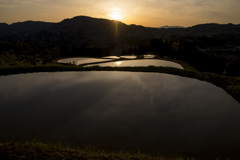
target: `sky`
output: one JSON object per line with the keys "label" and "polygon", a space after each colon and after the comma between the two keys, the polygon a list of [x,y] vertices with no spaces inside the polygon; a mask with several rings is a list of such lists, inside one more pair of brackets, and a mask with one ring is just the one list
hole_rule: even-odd
{"label": "sky", "polygon": [[197,24],[210,23],[219,23],[224,24],[229,23],[240,24],[240,0],[0,0],[0,22],[10,24],[16,22],[20,22],[29,20],[51,22],[59,22],[64,19],[82,15],[99,18],[113,19],[113,15],[117,16],[122,23],[141,25],[148,27],[160,27],[165,25],[174,26],[180,26],[189,27]]}

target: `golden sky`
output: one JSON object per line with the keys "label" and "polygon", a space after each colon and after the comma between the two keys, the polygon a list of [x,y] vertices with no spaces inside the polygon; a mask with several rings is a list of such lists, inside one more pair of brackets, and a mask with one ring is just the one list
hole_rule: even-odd
{"label": "golden sky", "polygon": [[116,16],[121,18],[119,20],[127,24],[134,24],[152,27],[158,27],[166,25],[174,26],[177,25],[186,27],[204,23],[229,23],[240,24],[240,0],[0,0],[0,22],[9,23],[30,20],[52,22],[58,22],[66,18],[71,18],[75,16],[84,15],[92,17],[112,19],[112,14],[119,14]]}

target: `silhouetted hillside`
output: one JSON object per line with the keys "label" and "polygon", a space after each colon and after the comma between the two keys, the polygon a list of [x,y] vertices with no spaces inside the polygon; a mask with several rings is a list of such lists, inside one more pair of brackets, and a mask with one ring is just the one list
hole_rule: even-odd
{"label": "silhouetted hillside", "polygon": [[212,23],[208,24],[202,24],[198,25],[188,28],[186,33],[189,34],[193,34],[194,36],[201,35],[209,36],[213,35],[222,34],[240,34],[240,25],[228,24],[221,24]]}
{"label": "silhouetted hillside", "polygon": [[40,44],[44,46],[60,47],[65,52],[71,53],[74,55],[81,50],[83,52],[89,52],[89,49],[94,50],[97,48],[106,48],[113,51],[117,54],[121,54],[122,50],[145,43],[145,41],[158,36],[158,29],[142,27],[142,26],[131,25],[127,25],[119,21],[92,18],[84,16],[80,16],[69,19],[66,19],[54,25],[50,28],[39,32],[29,39],[32,42],[36,44]]}
{"label": "silhouetted hillside", "polygon": [[168,38],[174,36],[209,36],[219,34],[240,34],[240,26],[231,24],[222,25],[218,24],[207,24],[197,25],[192,27],[186,28],[171,28],[149,28],[141,26],[135,25],[127,25],[121,22],[112,20],[102,19],[93,18],[84,16],[78,16],[73,18],[64,20],[58,23],[36,22],[32,21],[20,22],[9,25],[2,23],[0,25],[0,40],[16,41],[16,40],[32,42],[43,44],[60,46],[64,44],[67,44],[71,46],[79,45],[85,43],[91,44],[91,45],[104,47],[124,45],[129,46],[139,44],[143,41],[148,40],[155,38]]}
{"label": "silhouetted hillside", "polygon": [[29,21],[25,21],[27,22],[22,22],[14,23],[10,25],[6,24],[0,24],[0,39],[3,40],[7,40],[14,41],[18,40],[23,41],[28,41],[38,33],[44,30],[47,30],[57,24],[53,23],[41,22]]}
{"label": "silhouetted hillside", "polygon": [[158,28],[160,29],[165,28],[163,29],[174,28],[184,28],[186,27],[178,26],[170,26],[166,25]]}
{"label": "silhouetted hillside", "polygon": [[91,43],[91,45],[98,46],[108,46],[109,43],[113,43],[116,41],[122,40],[125,36],[131,33],[128,26],[124,24],[121,22],[113,21],[102,19],[96,19],[88,17],[82,16],[78,16],[80,17],[75,17],[71,19],[66,19],[59,23],[58,23],[53,27],[47,30],[41,32],[36,35],[36,39],[35,40],[42,42],[48,42],[48,44],[52,44],[52,45],[56,44],[56,43],[61,45],[66,43],[70,45],[70,46],[79,45],[85,43]]}
{"label": "silhouetted hillside", "polygon": [[4,23],[0,23],[0,30],[1,32],[0,33],[4,33],[8,27],[8,24]]}

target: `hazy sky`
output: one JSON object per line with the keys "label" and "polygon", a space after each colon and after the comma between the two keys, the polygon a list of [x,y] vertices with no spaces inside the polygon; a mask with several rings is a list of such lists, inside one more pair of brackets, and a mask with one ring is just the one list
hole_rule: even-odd
{"label": "hazy sky", "polygon": [[58,22],[66,18],[71,18],[80,15],[85,15],[98,18],[104,18],[111,19],[110,15],[116,12],[121,15],[121,21],[127,24],[134,24],[153,27],[159,27],[165,25],[172,25],[191,26],[203,23],[231,23],[240,24],[240,0],[0,0],[0,22],[11,23],[21,21],[32,20],[37,21]]}

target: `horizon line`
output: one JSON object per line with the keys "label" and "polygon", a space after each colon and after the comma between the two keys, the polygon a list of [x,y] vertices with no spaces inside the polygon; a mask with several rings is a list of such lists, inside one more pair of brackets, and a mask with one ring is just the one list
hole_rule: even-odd
{"label": "horizon line", "polygon": [[53,23],[60,23],[65,20],[70,19],[72,19],[78,17],[86,17],[94,19],[99,19],[113,21],[117,21],[127,25],[132,25],[141,26],[147,28],[160,28],[169,27],[184,28],[188,28],[199,25],[206,24],[212,24],[225,25],[229,24],[236,25],[240,25],[240,23],[238,24],[230,22],[229,23],[225,23],[209,22],[197,24],[190,26],[173,25],[168,25],[168,24],[161,26],[157,27],[145,26],[137,24],[127,24],[120,20],[115,20],[106,18],[96,17],[89,16],[85,15],[78,15],[70,18],[65,18],[60,21],[53,22],[38,20],[31,20],[19,21],[10,23],[4,22],[0,22],[0,24],[3,23],[1,24],[6,24],[10,25],[18,23],[31,22],[36,22]]}

